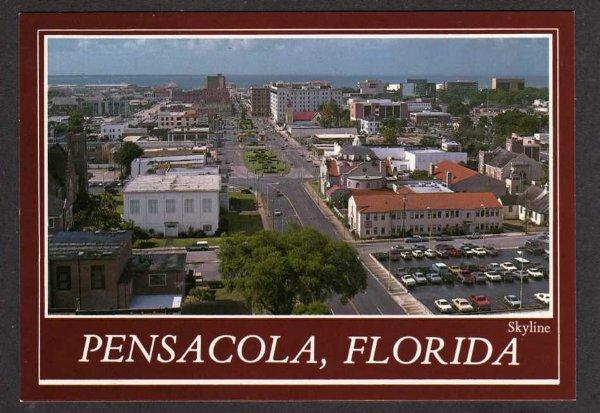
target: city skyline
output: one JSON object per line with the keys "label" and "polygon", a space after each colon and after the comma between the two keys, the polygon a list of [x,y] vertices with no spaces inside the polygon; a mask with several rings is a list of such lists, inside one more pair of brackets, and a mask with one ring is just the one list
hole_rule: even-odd
{"label": "city skyline", "polygon": [[133,38],[54,38],[48,40],[48,75],[192,75],[202,73],[225,73],[231,75],[247,75],[284,74],[393,76],[402,73],[408,74],[447,75],[546,76],[548,72],[548,38],[542,38],[411,38],[367,38],[235,38],[231,39],[183,38],[179,39]]}

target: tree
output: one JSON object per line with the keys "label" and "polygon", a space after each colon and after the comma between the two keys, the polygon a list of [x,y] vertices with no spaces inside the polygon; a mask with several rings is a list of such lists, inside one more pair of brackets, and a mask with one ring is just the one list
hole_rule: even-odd
{"label": "tree", "polygon": [[219,249],[220,264],[219,268],[228,290],[239,292],[254,310],[268,312],[272,314],[291,314],[297,304],[309,305],[315,302],[323,302],[333,296],[339,296],[340,301],[344,303],[356,294],[366,289],[366,274],[353,248],[342,242],[332,240],[311,228],[291,225],[283,234],[270,231],[261,231],[252,235],[235,234],[224,238]]}
{"label": "tree", "polygon": [[327,315],[331,314],[331,310],[325,303],[321,302],[314,302],[307,305],[301,303],[295,306],[293,310],[293,314],[298,315]]}
{"label": "tree", "polygon": [[382,130],[382,135],[384,139],[384,143],[388,145],[393,145],[397,143],[396,134],[396,128],[384,127]]}
{"label": "tree", "polygon": [[69,118],[67,126],[67,131],[70,133],[79,133],[83,132],[83,124],[84,120],[83,115],[79,110],[74,110],[69,114]]}
{"label": "tree", "polygon": [[122,220],[121,216],[117,211],[117,203],[113,197],[109,194],[103,194],[97,195],[84,193],[80,193],[78,196],[74,206],[74,228],[81,230],[113,230],[122,228]]}
{"label": "tree", "polygon": [[124,142],[115,154],[115,161],[124,169],[125,167],[126,175],[129,175],[131,171],[131,162],[135,159],[143,155],[144,152],[143,149],[136,144],[132,142]]}
{"label": "tree", "polygon": [[429,135],[425,135],[421,137],[420,140],[419,144],[422,146],[429,147],[436,147],[437,145],[437,139],[434,137]]}

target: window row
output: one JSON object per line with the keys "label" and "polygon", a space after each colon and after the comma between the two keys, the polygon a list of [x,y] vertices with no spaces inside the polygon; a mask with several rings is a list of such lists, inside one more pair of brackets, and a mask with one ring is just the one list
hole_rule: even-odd
{"label": "window row", "polygon": [[[196,200],[192,199],[183,199],[183,212],[186,214],[191,214],[196,212]],[[177,213],[178,208],[176,199],[165,199],[165,213],[170,214]],[[147,214],[158,214],[159,208],[159,200],[155,199],[149,199],[147,202]],[[213,212],[213,206],[212,199],[206,198],[201,200],[201,213],[209,213]],[[129,213],[132,215],[136,215],[140,214],[140,200],[129,200]]]}
{"label": "window row", "polygon": [[[390,213],[390,219],[400,219],[404,218],[411,219],[424,219],[447,218],[457,218],[461,217],[460,210],[440,210],[436,211],[415,211],[405,212],[399,211]],[[484,209],[482,210],[476,210],[474,214],[475,217],[497,217],[501,214],[499,209]],[[369,221],[370,220],[386,219],[386,213],[365,213],[365,220]],[[463,216],[466,218],[471,218],[473,211],[463,211]]]}
{"label": "window row", "polygon": [[[56,279],[56,286],[57,290],[66,291],[71,290],[71,266],[57,266],[55,271]],[[102,265],[91,265],[90,270],[90,287],[92,290],[101,289],[105,289],[105,267]]]}

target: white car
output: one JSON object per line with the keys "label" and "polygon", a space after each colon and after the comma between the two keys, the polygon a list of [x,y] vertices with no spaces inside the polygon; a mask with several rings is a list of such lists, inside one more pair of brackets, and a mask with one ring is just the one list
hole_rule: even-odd
{"label": "white car", "polygon": [[501,274],[495,271],[486,271],[485,274],[485,276],[488,280],[493,282],[502,280],[502,278]]}
{"label": "white car", "polygon": [[423,258],[424,256],[424,255],[423,251],[419,250],[420,249],[416,249],[412,251],[412,253],[413,257],[418,258]]}
{"label": "white car", "polygon": [[452,300],[452,306],[459,312],[472,312],[475,310],[474,309],[467,299],[463,298],[455,298],[453,299]]}
{"label": "white car", "polygon": [[545,305],[549,305],[550,303],[550,294],[546,293],[536,293],[535,295],[534,293],[534,298],[539,302]]}
{"label": "white car", "polygon": [[427,284],[428,281],[427,280],[426,276],[421,272],[416,272],[412,274],[412,276],[416,283],[419,285]]}
{"label": "white car", "polygon": [[445,299],[439,299],[434,301],[435,306],[439,312],[443,313],[449,313],[453,312],[453,309],[450,303]]}
{"label": "white car", "polygon": [[481,257],[486,255],[487,253],[487,251],[483,248],[480,247],[472,249],[475,255]]}
{"label": "white car", "polygon": [[427,258],[436,258],[437,255],[435,251],[431,249],[427,249],[424,253]]}
{"label": "white car", "polygon": [[503,262],[505,263],[501,263],[500,266],[503,270],[508,271],[516,271],[517,269],[515,265],[513,263],[509,262]]}
{"label": "white car", "polygon": [[487,266],[488,269],[492,271],[500,271],[501,269],[500,264],[493,262],[494,263],[489,263]]}
{"label": "white car", "polygon": [[281,210],[277,209],[275,209],[274,212],[274,216],[281,216],[282,214]]}
{"label": "white car", "polygon": [[401,277],[401,282],[407,287],[412,287],[416,285],[416,282],[414,278],[410,275],[405,275]]}
{"label": "white car", "polygon": [[527,274],[531,277],[535,279],[543,279],[544,275],[544,273],[539,269],[535,268],[531,268],[527,270]]}
{"label": "white car", "polygon": [[504,302],[509,306],[512,308],[521,308],[521,302],[517,296],[515,295],[507,295],[503,297]]}
{"label": "white car", "polygon": [[410,251],[402,251],[400,254],[401,258],[405,259],[411,259],[412,257],[412,255]]}

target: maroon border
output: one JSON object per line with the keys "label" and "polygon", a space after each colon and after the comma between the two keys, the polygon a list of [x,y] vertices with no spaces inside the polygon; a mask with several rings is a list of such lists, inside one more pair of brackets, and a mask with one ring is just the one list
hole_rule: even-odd
{"label": "maroon border", "polygon": [[[304,12],[236,13],[170,13],[25,13],[20,16],[20,186],[21,342],[21,395],[24,400],[272,400],[344,399],[433,400],[459,399],[573,399],[575,395],[574,164],[574,15],[570,12],[340,12],[308,13]],[[66,339],[57,346],[58,341],[74,331],[81,332],[82,326],[99,331],[107,329],[106,320],[42,320],[42,326],[38,326],[38,255],[43,246],[30,242],[38,237],[38,201],[44,198],[42,188],[35,192],[40,171],[37,149],[37,127],[43,130],[42,119],[38,115],[38,68],[43,56],[36,54],[38,30],[67,29],[85,29],[90,34],[106,29],[127,29],[129,34],[138,34],[175,28],[178,34],[199,28],[210,29],[208,33],[225,32],[229,29],[246,29],[250,34],[265,28],[286,30],[293,29],[295,34],[314,33],[303,28],[319,29],[319,33],[327,33],[327,29],[337,29],[336,33],[385,33],[423,29],[420,33],[441,33],[435,28],[445,28],[444,33],[456,33],[468,28],[477,33],[497,29],[503,33],[552,33],[558,28],[559,38],[554,41],[555,53],[559,52],[559,79],[555,79],[554,89],[558,96],[561,112],[554,116],[554,126],[560,137],[560,174],[556,183],[561,187],[555,199],[555,209],[560,204],[560,265],[561,295],[558,299],[561,311],[560,333],[560,356],[561,384],[552,386],[486,385],[468,386],[462,385],[394,386],[390,385],[300,386],[65,386],[39,386],[38,381],[38,350],[44,351],[43,361],[67,359],[68,349],[79,349],[80,344]],[[292,320],[228,320],[229,331],[246,331],[248,325],[265,334],[277,330],[294,337],[288,326],[293,323],[295,330],[315,331],[330,339],[344,331],[375,335],[394,326],[400,328],[408,320],[346,319],[302,319]],[[127,333],[128,329],[149,330],[156,321],[146,319],[124,320],[111,320],[111,329]],[[170,322],[176,332],[191,325],[220,332],[213,321],[187,319]],[[527,356],[535,358],[541,347],[549,344],[544,341],[533,340]],[[469,331],[468,320],[453,320],[452,324]],[[42,370],[46,374],[55,373],[58,369],[57,363]],[[43,328],[42,349],[38,349],[38,327]],[[419,324],[430,324],[435,331],[436,320],[422,320]],[[48,352],[49,347],[58,347],[61,352]],[[554,172],[557,177],[558,162],[554,162]],[[552,349],[544,348],[545,354],[553,354]],[[531,377],[533,372],[523,372],[524,377]],[[450,324],[447,319],[443,321],[445,329]],[[111,371],[117,377],[123,372]],[[370,372],[377,378],[379,371]]]}

